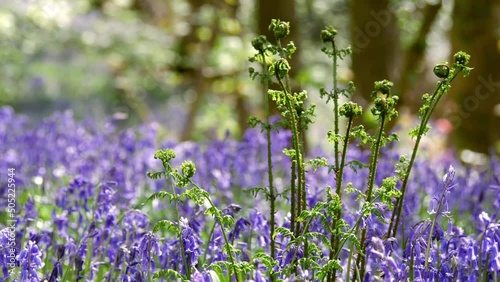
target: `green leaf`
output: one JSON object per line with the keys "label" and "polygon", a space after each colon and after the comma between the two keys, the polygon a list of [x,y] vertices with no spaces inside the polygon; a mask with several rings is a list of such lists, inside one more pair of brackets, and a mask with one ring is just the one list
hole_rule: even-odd
{"label": "green leaf", "polygon": [[356,173],[361,169],[366,167],[368,166],[358,160],[352,160],[348,162],[347,165],[348,166]]}
{"label": "green leaf", "polygon": [[344,137],[339,134],[335,134],[332,130],[329,130],[327,134],[327,136],[328,142],[333,143],[339,143],[343,141]]}
{"label": "green leaf", "polygon": [[166,228],[169,232],[170,231],[174,233],[178,233],[179,232],[179,228],[176,224],[169,220],[161,220],[155,224],[153,228],[153,233],[155,233],[162,229]]}
{"label": "green leaf", "polygon": [[292,159],[296,158],[295,157],[295,155],[296,153],[294,149],[285,149],[287,148],[283,149],[283,153]]}
{"label": "green leaf", "polygon": [[165,175],[165,172],[147,172],[147,174],[148,178],[156,180],[162,178],[163,175]]}
{"label": "green leaf", "polygon": [[183,275],[176,271],[172,269],[161,269],[153,275],[153,278],[157,279],[160,278],[176,278],[176,280],[179,279],[184,282],[189,282],[189,279],[188,279]]}
{"label": "green leaf", "polygon": [[351,131],[350,136],[353,138],[355,138],[361,141],[361,144],[365,144],[373,142],[372,141],[372,139],[368,133],[367,133],[362,125],[361,125],[354,127]]}
{"label": "green leaf", "polygon": [[154,200],[158,199],[162,199],[168,196],[170,197],[174,196],[170,193],[165,191],[159,191],[155,193],[154,193],[147,199],[146,200],[143,204],[144,205]]}
{"label": "green leaf", "polygon": [[353,182],[348,182],[346,188],[345,187],[345,192],[349,194],[355,193],[359,195],[356,197],[356,201],[364,197],[364,193],[360,190],[354,187],[352,183]]}
{"label": "green leaf", "polygon": [[318,168],[328,166],[328,162],[326,158],[324,157],[317,157],[315,158],[310,160],[306,163],[312,166],[315,172]]}
{"label": "green leaf", "polygon": [[[409,133],[410,137],[414,139],[418,137],[420,133],[420,125],[417,125],[415,128],[411,129]],[[424,128],[424,129],[421,134],[423,135],[427,135],[426,134],[430,128],[430,127],[426,125]]]}
{"label": "green leaf", "polygon": [[210,277],[210,281],[215,282],[219,282],[223,280],[219,279],[222,277],[222,273],[217,273],[217,272],[213,270],[209,270],[208,273]]}
{"label": "green leaf", "polygon": [[251,188],[247,188],[242,190],[243,192],[251,195],[255,198],[261,192],[265,194],[267,199],[269,197],[269,193],[267,188],[265,187],[253,187]]}
{"label": "green leaf", "polygon": [[286,237],[294,238],[293,232],[288,229],[288,228],[283,227],[279,227],[277,228],[276,228],[274,236],[275,237],[279,234],[284,235],[282,236]]}
{"label": "green leaf", "polygon": [[230,215],[226,215],[222,217],[222,224],[225,225],[232,226],[234,223],[234,218]]}

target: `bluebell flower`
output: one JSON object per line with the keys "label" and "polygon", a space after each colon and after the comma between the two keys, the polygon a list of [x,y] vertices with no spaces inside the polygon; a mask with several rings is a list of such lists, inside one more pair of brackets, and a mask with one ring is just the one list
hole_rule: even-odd
{"label": "bluebell flower", "polygon": [[243,218],[239,218],[235,223],[234,228],[229,234],[229,239],[232,243],[235,239],[239,239],[242,232],[246,231],[251,225],[251,224],[247,219]]}
{"label": "bluebell flower", "polygon": [[182,231],[182,240],[184,248],[184,251],[188,258],[189,267],[190,267],[196,264],[197,260],[201,253],[200,246],[202,242],[198,235],[194,231],[190,226],[188,220],[185,218],[181,218],[180,224]]}
{"label": "bluebell flower", "polygon": [[159,245],[158,239],[153,233],[149,232],[142,237],[140,242],[139,251],[141,255],[142,259],[142,270],[145,272],[155,271],[156,268],[154,260],[154,256],[160,256],[162,252],[161,251]]}
{"label": "bluebell flower", "polygon": [[255,277],[254,281],[257,282],[267,282],[266,276],[258,269],[254,271],[256,272],[255,273],[254,277]]}
{"label": "bluebell flower", "polygon": [[291,264],[293,258],[298,259],[303,258],[304,252],[302,247],[297,248],[295,245],[291,245],[288,250],[283,251],[283,253],[279,254],[278,253],[278,257],[281,257],[280,266],[283,267],[287,265]]}
{"label": "bluebell flower", "polygon": [[500,256],[499,247],[499,243],[498,241],[494,243],[488,251],[487,254],[488,257],[489,255],[488,269],[493,272],[497,272],[500,271]]}
{"label": "bluebell flower", "polygon": [[25,212],[23,221],[32,220],[34,220],[38,218],[38,214],[37,210],[35,206],[35,203],[32,197],[30,196],[26,202],[24,208]]}
{"label": "bluebell flower", "polygon": [[49,282],[54,282],[58,281],[60,277],[62,277],[63,272],[62,267],[61,260],[63,259],[66,249],[64,245],[59,245],[56,247],[57,251],[57,255],[55,259],[53,259],[53,269],[48,279]]}
{"label": "bluebell flower", "polygon": [[126,228],[135,229],[142,229],[146,228],[149,224],[149,217],[145,214],[142,212],[138,210],[133,210],[128,212],[127,212],[123,220],[123,223]]}
{"label": "bluebell flower", "polygon": [[22,281],[36,282],[41,281],[36,271],[44,266],[42,259],[42,254],[35,242],[31,240],[27,242],[26,246],[20,253],[17,258],[19,262],[21,269],[21,277]]}
{"label": "bluebell flower", "polygon": [[124,274],[130,277],[134,277],[136,272],[140,272],[138,268],[140,265],[140,261],[141,259],[139,247],[139,246],[135,244],[130,247],[130,248],[126,257],[125,261],[127,266]]}
{"label": "bluebell flower", "polygon": [[269,246],[270,242],[270,228],[269,223],[266,218],[265,215],[260,212],[256,210],[252,210],[249,216],[252,220],[250,221],[251,225],[251,229],[255,231],[258,235],[257,236],[257,240],[259,244],[261,247],[268,246]]}
{"label": "bluebell flower", "polygon": [[201,272],[197,270],[199,269],[195,269],[194,273],[191,275],[191,279],[190,282],[210,282],[212,281],[209,274],[207,273]]}
{"label": "bluebell flower", "polygon": [[[371,237],[367,247],[367,254],[369,258],[373,259],[372,269],[370,272],[370,276],[376,276],[375,271],[378,267],[383,273],[386,281],[400,281],[408,279],[408,268],[405,264],[401,262],[401,258],[396,259],[391,255],[390,249],[393,245],[385,241],[378,237]],[[391,246],[389,249],[385,246]]]}

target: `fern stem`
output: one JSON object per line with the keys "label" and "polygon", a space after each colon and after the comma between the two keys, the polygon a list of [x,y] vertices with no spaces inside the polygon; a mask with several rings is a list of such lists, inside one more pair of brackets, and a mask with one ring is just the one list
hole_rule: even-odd
{"label": "fern stem", "polygon": [[444,87],[448,85],[457,77],[460,72],[457,68],[450,77],[444,80],[439,82],[438,86],[433,94],[431,98],[431,104],[430,108],[426,111],[421,121],[418,134],[416,140],[416,142],[413,149],[411,158],[405,174],[401,189],[401,195],[396,202],[396,204],[391,217],[391,221],[389,226],[388,237],[395,237],[397,233],[400,217],[405,195],[406,189],[413,165],[417,154],[421,139],[424,136],[425,130],[435,108],[446,91]]}
{"label": "fern stem", "polygon": [[[291,89],[289,76],[288,74],[284,76],[285,83],[284,85],[278,74],[276,74],[279,83],[281,87],[284,92],[287,106],[288,110],[290,113],[290,125],[292,129],[292,133],[293,145],[295,152],[296,169],[297,183],[295,194],[297,201],[295,207],[296,211],[295,216],[299,216],[302,210],[302,204],[305,210],[305,202],[301,204],[301,195],[305,194],[305,184],[304,180],[305,176],[304,168],[302,160],[302,153],[301,148],[300,135],[297,112],[293,106],[288,96],[293,94]],[[286,55],[283,50],[281,42],[279,38],[276,39],[277,44],[281,58],[286,59]],[[297,222],[295,222],[296,235],[300,234],[300,224]],[[291,181],[294,181],[293,177]],[[292,195],[292,200],[294,197]]]}
{"label": "fern stem", "polygon": [[[228,237],[224,228],[224,226],[220,215],[216,215],[215,217],[217,221],[218,220],[221,227],[221,232],[223,236],[231,264],[233,267],[234,274],[235,276],[235,280],[238,282],[240,281],[238,274],[238,269],[236,265],[232,250],[231,245],[229,242]],[[212,208],[218,211],[219,211],[216,207],[212,200],[207,191],[207,193],[203,193],[204,198],[206,199]],[[202,190],[199,186],[190,179],[189,180],[190,184],[191,184],[198,189]]]}
{"label": "fern stem", "polygon": [[[268,80],[269,79],[268,75],[266,58],[264,53],[261,49],[260,53],[263,63],[263,70],[265,78],[264,85],[264,102],[266,118],[266,128],[267,150],[268,177],[269,192],[270,204],[270,240],[271,257],[275,260],[275,240],[274,236],[275,232],[275,204],[276,198],[273,183],[272,151],[271,129],[270,120],[270,110],[268,94],[269,83]],[[274,281],[274,275],[270,278],[272,282]]]}
{"label": "fern stem", "polygon": [[[171,187],[172,193],[174,197],[175,209],[175,213],[178,229],[178,237],[183,263],[185,267],[186,271],[186,275],[189,280],[190,278],[190,267],[187,263],[186,252],[185,254],[184,246],[182,238],[182,228],[180,222],[180,215],[178,198],[177,194],[175,190],[175,187],[173,179],[170,179],[171,183]],[[168,171],[169,174],[172,170],[170,167]]]}
{"label": "fern stem", "polygon": [[[288,98],[289,93],[286,88],[277,72],[276,76],[281,87],[284,92],[285,100],[288,110],[290,113],[289,117],[290,119],[290,126],[292,130],[292,143],[295,153],[294,158],[296,159],[291,162],[295,162],[296,169],[294,171],[292,168],[292,172],[297,171],[297,177],[298,179],[297,184],[297,188],[294,194],[292,191],[292,200],[299,199],[301,194],[302,173],[303,167],[301,164],[302,160],[299,143],[299,135],[297,127],[296,112],[289,97]],[[296,213],[295,215],[296,217],[300,215],[300,203],[295,203]],[[300,230],[300,224],[297,222],[295,222],[295,230],[296,237]],[[292,176],[292,182],[294,179]]]}
{"label": "fern stem", "polygon": [[[381,141],[385,124],[386,113],[382,113],[381,116],[380,126],[375,145],[370,166],[369,173],[370,173],[367,191],[366,199],[370,203],[372,196],[374,181],[376,176],[380,146]],[[362,280],[365,274],[366,256],[365,252],[366,246],[365,242],[366,238],[367,228],[363,228],[362,232],[360,244],[361,244],[361,249],[358,255],[357,260],[357,265],[359,269],[360,273],[359,279]]]}
{"label": "fern stem", "polygon": [[[339,198],[341,205],[334,219],[336,221],[340,220],[342,212],[342,188],[341,190],[343,179],[343,174],[349,139],[349,136],[353,121],[353,117],[350,117],[348,123],[346,133],[344,139],[343,150],[337,178],[336,187],[336,194]],[[338,247],[339,241],[338,243],[340,232],[340,228],[337,227],[335,233],[331,234],[331,242],[332,249],[329,259],[331,260],[337,258],[333,255],[338,252]],[[329,276],[328,281],[332,281],[332,282],[336,280],[336,271],[334,268],[333,272]],[[332,223],[334,224],[334,228],[337,223]]]}

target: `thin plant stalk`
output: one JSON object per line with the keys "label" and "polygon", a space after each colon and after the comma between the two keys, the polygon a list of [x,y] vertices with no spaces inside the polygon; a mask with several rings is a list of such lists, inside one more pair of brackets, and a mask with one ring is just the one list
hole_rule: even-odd
{"label": "thin plant stalk", "polygon": [[428,269],[429,265],[429,259],[431,246],[432,242],[432,238],[435,227],[442,204],[442,200],[446,192],[446,189],[445,189],[439,201],[438,206],[435,217],[434,218],[432,222],[427,244],[425,255],[425,263],[424,265],[426,270]]}
{"label": "thin plant stalk", "polygon": [[180,243],[180,249],[182,256],[183,263],[185,267],[186,271],[186,275],[189,280],[190,278],[190,267],[187,263],[186,255],[182,238],[182,229],[180,223],[180,213],[178,203],[178,199],[177,194],[175,190],[175,186],[173,180],[171,180],[171,186],[172,194],[174,195],[175,207],[175,212],[176,220],[178,225],[179,231],[177,235],[178,235],[179,245]]}
{"label": "thin plant stalk", "polygon": [[[230,261],[233,268],[234,273],[236,281],[238,282],[240,281],[237,268],[234,257],[233,258],[233,253],[230,247],[231,246],[229,241],[221,219],[220,216],[216,216],[217,221],[218,220],[221,227],[221,232],[223,236],[224,240],[227,250]],[[208,193],[203,193],[204,197],[212,208],[218,210],[213,202],[210,197]],[[198,189],[202,190],[199,186],[190,179],[189,180],[190,184],[191,184]]]}
{"label": "thin plant stalk", "polygon": [[[265,128],[266,130],[267,148],[268,179],[270,204],[270,240],[271,257],[275,260],[275,240],[274,236],[275,232],[275,204],[276,198],[273,183],[272,151],[271,148],[272,143],[271,136],[270,111],[268,93],[269,86],[267,64],[265,55],[263,50],[261,50],[260,54],[262,58],[263,70],[265,79],[263,85],[264,83],[264,103],[266,118],[266,123]],[[272,276],[270,281],[274,281],[273,276]]]}
{"label": "thin plant stalk", "polygon": [[[334,104],[334,126],[335,136],[339,135],[339,106],[338,99],[339,99],[337,91],[337,51],[335,42],[332,39],[333,57],[333,92],[334,100],[333,98]],[[339,143],[336,137],[334,140],[335,170],[336,174],[340,170],[339,164]],[[339,175],[336,175],[337,179],[337,183],[339,183],[338,179]],[[336,191],[338,195],[338,193],[340,192]]]}
{"label": "thin plant stalk", "polygon": [[[302,154],[300,138],[300,133],[298,121],[296,117],[298,118],[297,113],[287,95],[288,94],[292,95],[289,76],[288,74],[284,76],[285,84],[283,84],[279,76],[277,76],[280,85],[285,94],[285,98],[287,102],[287,107],[291,114],[291,123],[293,138],[293,144],[295,152],[296,160],[295,168],[297,179],[297,189],[295,192],[297,199],[296,205],[295,207],[297,211],[295,216],[299,216],[303,208],[305,210],[306,203],[305,200],[305,178],[304,167],[302,159]],[[284,59],[286,59],[286,56],[279,38],[276,38],[277,46],[280,51],[280,56]],[[298,235],[300,231],[300,224],[296,223],[295,227],[296,231],[296,235]],[[294,181],[293,177],[291,181]]]}
{"label": "thin plant stalk", "polygon": [[[291,193],[290,197],[291,205],[290,209],[291,215],[291,224],[290,228],[295,235],[297,235],[296,232],[295,227],[297,214],[296,213],[297,207],[296,209],[297,201],[297,196],[296,198],[297,189],[295,184],[296,180],[296,164],[295,160],[292,160],[291,169],[291,183],[290,181],[291,187]],[[296,143],[293,140],[292,143]]]}
{"label": "thin plant stalk", "polygon": [[351,251],[350,250],[349,255],[347,265],[346,282],[349,282],[350,281],[351,265],[353,256],[353,252]]}
{"label": "thin plant stalk", "polygon": [[[292,129],[292,141],[295,152],[295,160],[293,160],[298,171],[297,174],[298,181],[297,182],[297,189],[295,194],[292,193],[292,199],[294,199],[297,195],[301,195],[301,186],[303,174],[302,173],[303,167],[302,162],[302,158],[299,143],[300,145],[296,116],[296,112],[288,96],[290,94],[276,71],[276,76],[281,87],[284,92],[287,107],[290,112],[290,125]],[[295,204],[297,209],[296,216],[300,215],[300,202]],[[300,229],[300,225],[297,221],[295,227],[297,233]],[[298,196],[297,199],[301,199]],[[293,182],[293,176],[292,179]],[[298,233],[295,234],[298,235]]]}
{"label": "thin plant stalk", "polygon": [[444,93],[446,92],[444,87],[448,84],[452,82],[460,72],[459,70],[455,70],[453,74],[448,78],[444,80],[439,82],[438,86],[433,94],[431,98],[431,106],[425,113],[421,121],[418,134],[416,140],[412,153],[412,155],[405,174],[401,189],[401,195],[396,202],[396,204],[392,215],[388,233],[389,237],[395,237],[397,232],[403,203],[407,185],[415,159],[417,154],[421,139],[424,135],[426,128],[431,116]]}
{"label": "thin plant stalk", "polygon": [[[432,238],[436,224],[440,214],[441,209],[445,201],[446,194],[454,187],[450,184],[453,180],[452,176],[450,180],[450,171],[452,170],[451,166],[449,171],[446,175],[446,181],[444,181],[444,188],[442,193],[439,199],[438,200],[438,206],[434,217],[432,221],[431,228],[429,233],[427,245],[425,255],[425,270],[428,270],[429,264],[429,260],[431,246],[432,242]],[[439,260],[439,255],[438,258]]]}
{"label": "thin plant stalk", "polygon": [[[367,201],[370,202],[372,197],[372,192],[377,169],[380,146],[381,141],[385,124],[386,113],[383,113],[381,116],[380,126],[376,141],[372,158],[369,170],[370,172],[369,180],[368,185],[366,197]],[[365,243],[367,230],[365,227],[362,231],[360,243],[361,245],[361,249],[357,259],[357,265],[359,266],[360,274],[359,278],[362,280],[365,273],[366,256],[365,251],[366,245]]]}
{"label": "thin plant stalk", "polygon": [[[334,40],[332,40],[333,56],[333,77],[334,115],[334,132],[336,137],[339,132],[339,109],[338,105],[337,84],[337,62],[336,45]],[[340,198],[339,183],[341,186],[341,181],[339,178],[339,146],[337,138],[334,138],[334,142],[335,172],[336,181],[337,185],[336,193]],[[330,243],[332,247],[332,251],[329,257],[330,260],[334,259],[333,255],[336,251],[337,246],[336,239],[338,239],[334,232],[331,236],[331,240]],[[336,270],[332,270],[334,271],[328,277],[327,281],[330,282],[335,281],[336,274]],[[334,219],[336,220],[340,219],[340,215]],[[336,223],[332,221],[333,226],[334,228]]]}
{"label": "thin plant stalk", "polygon": [[207,261],[207,257],[209,250],[211,238],[212,238],[215,231],[215,229],[217,222],[215,221],[212,227],[208,237],[207,239],[207,243],[203,257],[203,261]]}
{"label": "thin plant stalk", "polygon": [[433,94],[431,100],[431,104],[435,106],[430,108],[426,111],[425,115],[422,119],[420,124],[419,131],[412,153],[405,176],[402,184],[401,191],[401,195],[396,202],[395,208],[391,217],[391,221],[389,227],[389,236],[395,236],[398,228],[398,224],[403,201],[406,190],[407,185],[409,178],[418,150],[420,142],[424,133],[425,128],[427,124],[426,121],[429,119],[426,117],[432,115],[434,108],[437,103],[433,103],[440,90],[441,84],[439,85]]}
{"label": "thin plant stalk", "polygon": [[[350,117],[348,123],[346,133],[344,139],[343,150],[340,164],[337,178],[336,187],[336,194],[339,198],[342,204],[342,189],[341,189],[343,178],[343,174],[349,139],[349,136],[353,121],[353,117]],[[335,233],[331,233],[331,238],[330,243],[332,247],[332,252],[331,250],[329,259],[331,260],[335,258],[334,254],[338,253],[338,243],[339,238],[338,238],[340,231],[338,227]],[[335,268],[329,277],[328,277],[327,281],[332,281],[332,282],[336,280],[336,272]],[[341,206],[333,220],[339,220],[341,217]],[[335,228],[335,223],[333,223]]]}

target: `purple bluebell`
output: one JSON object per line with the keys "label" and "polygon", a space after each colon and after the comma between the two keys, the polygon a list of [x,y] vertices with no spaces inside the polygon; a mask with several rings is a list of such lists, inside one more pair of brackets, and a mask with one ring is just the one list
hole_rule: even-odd
{"label": "purple bluebell", "polygon": [[42,254],[35,242],[31,240],[27,242],[26,247],[22,250],[18,256],[19,264],[21,268],[21,277],[22,281],[36,282],[41,281],[37,270],[41,268],[45,265],[42,260]]}
{"label": "purple bluebell", "polygon": [[198,235],[191,227],[187,218],[181,218],[180,225],[182,232],[182,241],[184,249],[185,254],[187,255],[189,266],[190,267],[196,264],[198,258],[201,254],[200,245],[202,242]]}
{"label": "purple bluebell", "polygon": [[148,273],[151,271],[155,272],[156,266],[154,260],[154,256],[160,256],[162,252],[161,252],[158,239],[155,235],[150,232],[144,234],[140,241],[139,250],[141,256],[142,262],[141,266],[143,272]]}

